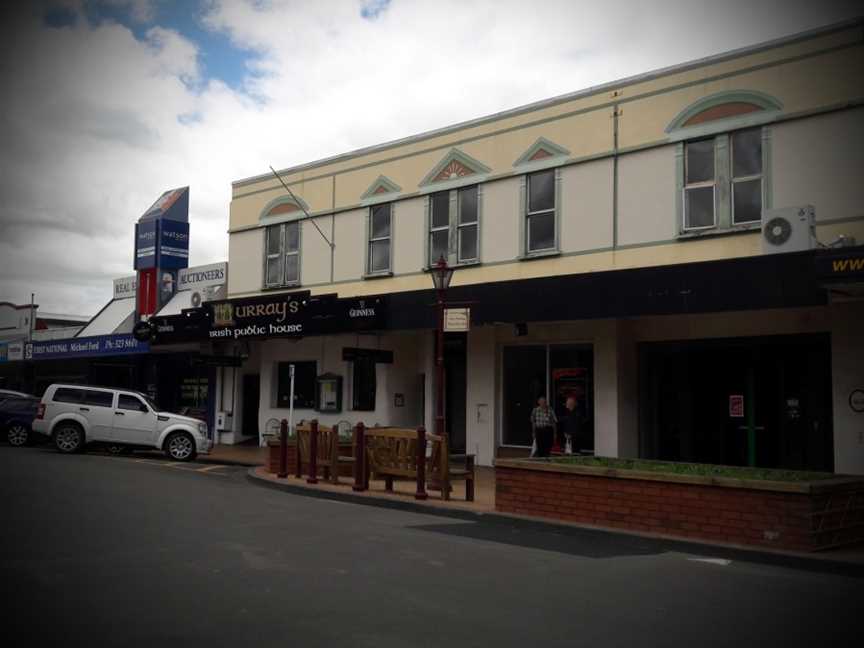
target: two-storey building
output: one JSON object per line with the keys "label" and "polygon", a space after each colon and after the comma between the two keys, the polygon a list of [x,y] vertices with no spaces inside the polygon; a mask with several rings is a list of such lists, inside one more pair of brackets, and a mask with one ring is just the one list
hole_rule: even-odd
{"label": "two-storey building", "polygon": [[[443,255],[456,270],[448,297],[470,308],[470,331],[447,334],[445,343],[447,426],[454,447],[464,447],[487,466],[497,455],[526,452],[531,442],[529,412],[540,394],[560,412],[568,395],[576,396],[586,432],[579,446],[603,455],[689,460],[864,472],[864,326],[859,247],[839,247],[864,238],[864,23],[855,21],[610,83],[474,120],[279,171],[290,192],[269,172],[233,183],[229,231],[229,298],[246,302],[294,294],[358,299],[352,313],[371,297],[385,314],[373,330],[332,329],[325,335],[259,335],[220,343],[247,359],[219,388],[234,394],[234,432],[253,435],[287,414],[290,363],[295,365],[296,418],[402,425],[432,425],[435,323],[430,265]],[[315,412],[317,375],[341,378],[341,404],[331,412]],[[841,289],[819,267],[825,255],[845,264]],[[766,229],[777,208],[805,208],[788,212]]]}

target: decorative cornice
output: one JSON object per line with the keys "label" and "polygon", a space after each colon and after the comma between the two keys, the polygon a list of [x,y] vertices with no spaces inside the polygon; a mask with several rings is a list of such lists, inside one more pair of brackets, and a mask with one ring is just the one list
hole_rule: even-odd
{"label": "decorative cornice", "polygon": [[[743,114],[753,116],[754,112],[766,112],[776,116],[782,108],[782,103],[775,98],[762,92],[751,90],[736,90],[715,93],[699,99],[688,106],[678,113],[665,129],[666,134],[670,134],[688,127],[688,122],[699,114],[711,109],[727,104],[748,104],[754,106],[754,111]],[[740,114],[715,120],[720,122],[733,121],[740,118]]]}
{"label": "decorative cornice", "polygon": [[370,185],[367,189],[361,196],[361,200],[379,197],[388,194],[393,194],[401,192],[402,188],[390,179],[384,175],[380,175]]}
{"label": "decorative cornice", "polygon": [[468,176],[486,175],[492,170],[483,163],[460,150],[454,147],[443,157],[423,179],[418,186],[423,187],[447,183]]}
{"label": "decorative cornice", "polygon": [[570,155],[570,151],[559,145],[541,136],[513,163],[514,167],[522,166],[540,162],[546,162],[552,159],[565,159]]}
{"label": "decorative cornice", "polygon": [[[275,219],[285,220],[287,214],[297,211],[302,216],[309,212],[309,207],[302,198],[289,195],[284,195],[271,200],[262,210],[258,219],[263,223]],[[270,213],[275,210],[278,210],[276,214]],[[279,210],[283,205],[284,209]]]}

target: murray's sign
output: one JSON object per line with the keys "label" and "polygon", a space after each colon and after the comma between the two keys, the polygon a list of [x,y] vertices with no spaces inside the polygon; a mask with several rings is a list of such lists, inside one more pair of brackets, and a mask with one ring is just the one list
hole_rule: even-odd
{"label": "murray's sign", "polygon": [[255,337],[282,336],[300,336],[304,334],[304,316],[307,307],[312,300],[308,291],[307,292],[214,302],[207,305],[213,310],[212,327],[208,334],[211,339],[228,338],[237,339]]}

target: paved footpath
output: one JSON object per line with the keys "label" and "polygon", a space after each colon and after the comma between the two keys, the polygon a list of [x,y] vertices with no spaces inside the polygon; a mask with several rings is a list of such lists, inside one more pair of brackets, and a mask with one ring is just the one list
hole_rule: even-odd
{"label": "paved footpath", "polygon": [[293,495],[250,485],[242,466],[175,465],[155,457],[62,456],[50,450],[0,448],[0,484],[4,498],[0,552],[3,646],[495,646],[861,646],[862,576],[766,565],[663,549],[661,544],[640,538],[596,533],[562,533],[496,523],[474,522]]}

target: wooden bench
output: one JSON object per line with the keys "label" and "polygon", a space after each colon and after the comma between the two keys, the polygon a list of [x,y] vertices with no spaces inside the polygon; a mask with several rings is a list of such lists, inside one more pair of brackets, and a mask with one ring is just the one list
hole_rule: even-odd
{"label": "wooden bench", "polygon": [[[367,490],[370,476],[384,479],[386,490],[392,492],[394,479],[410,479],[416,481],[417,487],[415,499],[427,499],[427,474],[429,478],[428,488],[441,491],[443,499],[449,500],[452,479],[464,479],[466,483],[466,501],[474,501],[474,473],[473,456],[465,456],[465,469],[450,467],[450,457],[446,438],[426,433],[422,427],[416,430],[401,428],[363,428],[362,424],[358,424],[355,437],[364,449],[361,483],[354,490]],[[432,444],[430,456],[426,456],[427,442]]]}
{"label": "wooden bench", "polygon": [[334,484],[339,484],[339,467],[343,465],[354,465],[354,456],[344,456],[339,454],[339,441],[338,428],[319,425],[317,419],[307,423],[301,423],[297,428],[295,476],[300,479],[305,467],[308,475],[307,482],[311,484],[317,483],[319,469],[323,470],[324,478]]}

